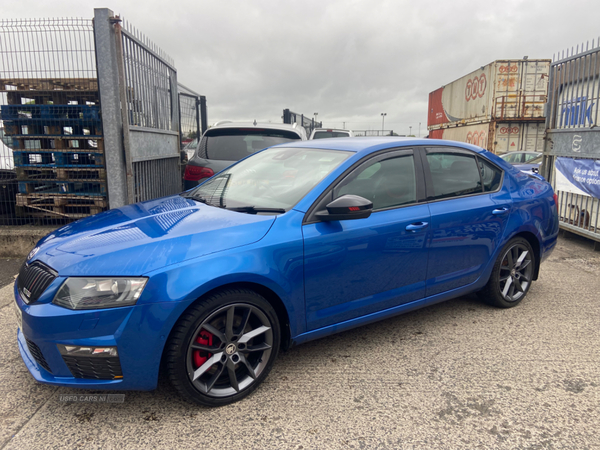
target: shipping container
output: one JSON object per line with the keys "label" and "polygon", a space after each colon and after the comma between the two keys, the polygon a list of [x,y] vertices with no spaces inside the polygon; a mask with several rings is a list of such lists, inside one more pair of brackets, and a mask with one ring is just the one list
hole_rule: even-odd
{"label": "shipping container", "polygon": [[502,122],[492,121],[468,125],[463,125],[447,128],[440,128],[430,131],[429,137],[433,139],[441,139],[458,141],[473,144],[486,149],[496,154],[502,154],[511,151],[533,151],[542,152],[544,143],[544,122]]}
{"label": "shipping container", "polygon": [[503,120],[544,120],[544,107],[547,101],[550,60],[497,60],[434,91],[429,94],[428,129],[432,130],[457,125],[463,125]]}

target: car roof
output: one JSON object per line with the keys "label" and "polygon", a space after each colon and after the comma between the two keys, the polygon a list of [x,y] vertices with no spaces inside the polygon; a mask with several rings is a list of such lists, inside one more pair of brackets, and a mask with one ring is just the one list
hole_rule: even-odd
{"label": "car roof", "polygon": [[305,148],[316,148],[328,150],[333,150],[348,151],[367,154],[373,152],[398,147],[425,146],[437,146],[441,145],[446,146],[458,147],[480,153],[487,151],[479,147],[461,142],[445,140],[428,139],[395,137],[355,137],[353,138],[341,138],[303,141],[280,144],[281,147]]}

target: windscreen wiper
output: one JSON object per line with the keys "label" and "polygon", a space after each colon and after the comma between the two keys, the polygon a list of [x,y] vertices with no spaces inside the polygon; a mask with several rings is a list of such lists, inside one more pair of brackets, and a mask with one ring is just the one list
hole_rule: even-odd
{"label": "windscreen wiper", "polygon": [[182,197],[192,199],[201,203],[208,204],[208,199],[199,195],[187,194],[180,194]]}
{"label": "windscreen wiper", "polygon": [[263,212],[268,213],[284,213],[287,211],[283,208],[277,208],[257,207],[248,205],[246,206],[242,206],[227,208],[226,209],[233,211],[254,214]]}

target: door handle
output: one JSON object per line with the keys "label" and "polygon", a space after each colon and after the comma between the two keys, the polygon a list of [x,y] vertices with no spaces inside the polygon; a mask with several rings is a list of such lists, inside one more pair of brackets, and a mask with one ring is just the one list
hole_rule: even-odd
{"label": "door handle", "polygon": [[415,231],[423,229],[427,227],[429,223],[425,222],[415,222],[417,223],[409,224],[410,225],[406,226],[406,230],[409,231]]}
{"label": "door handle", "polygon": [[501,215],[507,213],[509,210],[509,208],[505,207],[501,207],[503,208],[494,209],[492,212],[492,214],[497,215]]}

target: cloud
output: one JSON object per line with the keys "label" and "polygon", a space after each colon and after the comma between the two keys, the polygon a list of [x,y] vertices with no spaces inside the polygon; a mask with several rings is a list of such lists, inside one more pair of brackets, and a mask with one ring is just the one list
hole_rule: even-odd
{"label": "cloud", "polygon": [[[421,133],[425,134],[428,93],[496,59],[517,58],[551,58],[553,53],[595,37],[600,3],[588,1],[573,1],[567,8],[563,2],[531,0],[527,1],[508,0],[501,3],[474,1],[393,1],[331,0],[326,2],[309,0],[299,2],[268,0],[179,1],[175,2],[123,0],[114,8],[174,59],[180,82],[207,97],[209,122],[226,119],[250,119],[280,121],[284,107],[311,116],[316,112],[325,125],[364,129],[381,127],[381,113],[386,112],[386,128],[405,135],[411,125],[414,133],[421,122]],[[93,16],[94,1],[41,1],[23,0],[3,6],[3,17]]]}

